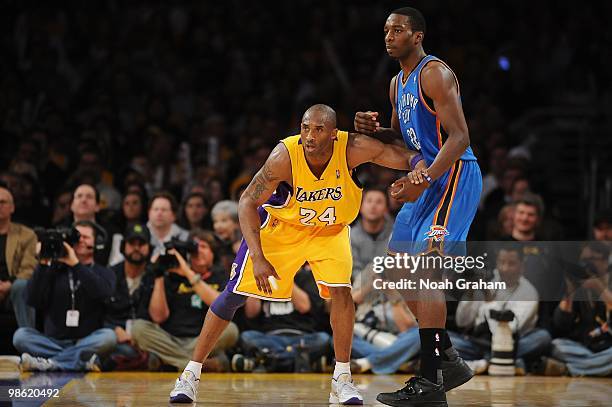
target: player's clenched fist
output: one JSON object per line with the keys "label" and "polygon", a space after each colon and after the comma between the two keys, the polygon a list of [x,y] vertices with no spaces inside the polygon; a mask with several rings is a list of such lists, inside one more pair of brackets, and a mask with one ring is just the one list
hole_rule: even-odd
{"label": "player's clenched fist", "polygon": [[426,171],[422,170],[415,170],[400,178],[393,183],[390,188],[391,193],[391,197],[401,202],[415,202],[430,184]]}
{"label": "player's clenched fist", "polygon": [[370,135],[376,132],[380,125],[378,121],[378,112],[366,111],[368,112],[356,112],[354,120],[354,126],[356,131],[363,134]]}
{"label": "player's clenched fist", "polygon": [[270,284],[270,277],[280,280],[280,278],[271,263],[270,263],[263,257],[253,258],[253,263],[254,275],[256,282],[258,290],[268,295],[272,295],[272,288]]}

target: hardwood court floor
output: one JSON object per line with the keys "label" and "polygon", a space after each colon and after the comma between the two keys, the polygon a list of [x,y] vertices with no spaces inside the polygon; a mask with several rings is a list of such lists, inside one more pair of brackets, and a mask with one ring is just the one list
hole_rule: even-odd
{"label": "hardwood court floor", "polygon": [[[463,386],[448,393],[449,406],[612,406],[612,379],[525,377],[500,377],[478,376]],[[199,389],[198,405],[205,406],[231,405],[236,406],[327,406],[330,378],[328,374],[204,374]],[[172,373],[131,373],[92,373],[69,380],[63,387],[58,398],[47,400],[45,406],[145,406],[168,405],[168,395],[178,374]],[[380,405],[375,399],[378,392],[393,391],[402,386],[406,376],[398,375],[385,376],[367,375],[355,375],[354,379],[365,398],[365,405]]]}

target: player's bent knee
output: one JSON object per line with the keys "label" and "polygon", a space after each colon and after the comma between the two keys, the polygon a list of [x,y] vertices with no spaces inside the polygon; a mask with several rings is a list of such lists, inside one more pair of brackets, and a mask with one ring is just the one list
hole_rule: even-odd
{"label": "player's bent knee", "polygon": [[226,289],[219,295],[215,301],[211,304],[210,309],[216,316],[222,319],[227,321],[231,321],[236,311],[246,303],[246,297],[229,291]]}

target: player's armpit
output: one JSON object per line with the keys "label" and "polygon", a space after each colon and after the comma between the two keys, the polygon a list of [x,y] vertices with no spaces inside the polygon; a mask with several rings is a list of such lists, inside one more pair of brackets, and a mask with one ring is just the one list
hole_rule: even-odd
{"label": "player's armpit", "polygon": [[468,137],[468,131],[460,100],[457,82],[454,74],[448,67],[441,63],[432,60],[423,70],[421,74],[421,84],[423,92],[433,100],[435,110],[442,125],[449,136],[453,133]]}
{"label": "player's armpit", "polygon": [[248,203],[256,207],[261,205],[269,199],[280,182],[287,182],[291,185],[291,166],[289,154],[287,149],[283,143],[279,143],[273,150],[263,166],[256,174],[248,185],[240,199],[241,203]]}
{"label": "player's armpit", "polygon": [[381,141],[365,135],[357,133],[349,133],[349,147],[347,153],[348,166],[352,169],[363,163],[370,162],[383,166],[396,169],[406,170],[410,170],[410,159],[418,153],[401,146],[393,144],[386,144]]}

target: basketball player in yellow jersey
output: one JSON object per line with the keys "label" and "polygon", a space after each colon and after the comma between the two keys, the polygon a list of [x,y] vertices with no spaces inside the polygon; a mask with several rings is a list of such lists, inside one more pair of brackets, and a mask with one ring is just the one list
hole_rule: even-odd
{"label": "basketball player in yellow jersey", "polygon": [[208,356],[237,309],[244,304],[247,296],[274,301],[290,301],[294,276],[305,262],[310,263],[321,297],[331,299],[331,320],[336,361],[329,402],[340,404],[363,404],[363,399],[353,384],[349,367],[355,309],[351,295],[351,275],[352,263],[348,226],[357,216],[361,201],[361,189],[352,178],[352,170],[361,164],[369,162],[397,169],[410,170],[409,162],[416,153],[396,145],[390,145],[364,135],[338,131],[336,127],[336,113],[327,105],[315,105],[308,109],[302,119],[301,134],[286,138],[276,146],[263,166],[248,186],[239,201],[239,217],[244,239],[233,264],[228,285],[211,306],[208,312],[192,358],[170,394],[170,401],[190,403],[195,401],[203,360]]}

